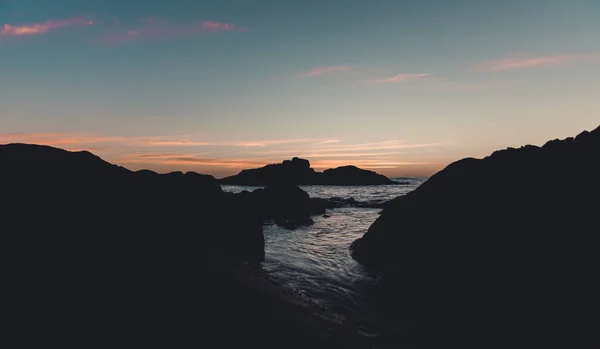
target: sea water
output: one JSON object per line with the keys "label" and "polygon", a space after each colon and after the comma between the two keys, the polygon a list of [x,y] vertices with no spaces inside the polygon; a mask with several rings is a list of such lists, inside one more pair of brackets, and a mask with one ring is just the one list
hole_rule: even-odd
{"label": "sea water", "polygon": [[[345,207],[328,210],[326,215],[313,217],[313,225],[290,230],[280,227],[269,221],[265,222],[263,228],[265,239],[265,262],[261,265],[273,280],[287,287],[307,302],[322,309],[334,321],[344,322],[350,320],[373,318],[373,304],[378,284],[378,277],[351,258],[349,247],[352,242],[361,237],[378,217],[380,209]],[[395,178],[402,185],[368,186],[300,186],[313,198],[353,198],[357,201],[367,203],[381,203],[415,190],[426,178]],[[223,186],[223,190],[229,192],[252,191],[260,187]],[[378,331],[365,322],[362,332],[366,335]]]}

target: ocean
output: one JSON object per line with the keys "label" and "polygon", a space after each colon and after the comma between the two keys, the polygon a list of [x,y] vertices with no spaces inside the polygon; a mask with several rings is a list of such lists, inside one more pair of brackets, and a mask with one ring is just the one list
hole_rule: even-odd
{"label": "ocean", "polygon": [[[291,230],[282,228],[269,221],[265,222],[263,228],[265,239],[265,260],[261,265],[270,278],[292,290],[299,297],[311,304],[322,309],[332,321],[343,323],[354,322],[364,336],[376,336],[380,330],[377,324],[379,322],[375,304],[377,300],[378,275],[371,273],[351,258],[349,248],[350,244],[365,233],[378,216],[380,209],[347,207],[328,210],[325,216],[313,216],[314,225]],[[411,192],[424,182],[427,178],[393,178],[403,185],[386,186],[301,186],[311,197],[322,198],[353,198],[358,202],[381,203]],[[260,187],[223,186],[223,190],[230,192],[252,191]]]}

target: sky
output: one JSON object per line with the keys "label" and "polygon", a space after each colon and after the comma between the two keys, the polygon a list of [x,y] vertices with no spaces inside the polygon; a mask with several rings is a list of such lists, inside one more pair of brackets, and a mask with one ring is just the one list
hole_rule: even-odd
{"label": "sky", "polygon": [[316,170],[352,164],[391,176],[428,176],[463,157],[484,157],[495,150],[529,144],[542,145],[546,140],[569,137],[600,126],[600,1],[596,0],[302,0],[153,0],[0,0],[0,144],[15,142],[45,144],[71,150],[89,150],[107,160],[134,170],[148,168],[161,172],[194,171],[219,177],[297,156],[309,159]]}

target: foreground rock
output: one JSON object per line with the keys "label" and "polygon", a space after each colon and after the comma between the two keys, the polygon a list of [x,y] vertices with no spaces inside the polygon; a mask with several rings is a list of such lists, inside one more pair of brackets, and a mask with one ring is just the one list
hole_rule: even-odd
{"label": "foreground rock", "polygon": [[367,265],[384,270],[385,305],[390,317],[403,322],[423,339],[423,347],[574,347],[586,347],[597,342],[597,296],[600,292],[594,276],[599,272],[600,229],[598,223],[600,185],[600,129],[560,141],[552,141],[541,147],[528,146],[496,152],[483,160],[465,159],[454,163],[432,177],[415,191],[392,201],[365,235],[352,245],[353,257]]}
{"label": "foreground rock", "polygon": [[388,185],[397,183],[384,176],[371,171],[360,169],[354,166],[347,166],[326,170],[322,173],[318,172],[311,168],[308,160],[302,159],[296,157],[291,160],[286,160],[280,164],[273,164],[257,169],[243,170],[237,175],[221,179],[220,183],[228,185],[263,186],[279,182],[285,182],[298,185]]}
{"label": "foreground rock", "polygon": [[37,347],[41,344],[65,347],[201,347],[238,348],[242,346],[266,348],[334,348],[369,347],[349,329],[315,317],[315,311],[293,298],[242,262],[259,262],[264,256],[261,207],[249,205],[242,196],[224,194],[214,178],[193,173],[160,175],[150,171],[135,172],[110,164],[87,152],[69,152],[55,148],[17,144],[0,147],[0,181],[3,185],[0,207],[5,266],[2,278],[3,294],[6,301],[3,314],[9,321],[6,332],[18,336],[21,347]]}
{"label": "foreground rock", "polygon": [[292,230],[300,226],[314,223],[310,217],[316,215],[320,215],[325,213],[326,208],[334,208],[325,201],[317,199],[311,199],[305,191],[293,184],[278,182],[267,186],[263,189],[258,189],[251,192],[244,191],[239,195],[246,206],[254,208],[257,215],[263,220],[274,220],[276,224]]}
{"label": "foreground rock", "polygon": [[[9,223],[14,224],[6,231],[33,233],[58,240],[60,236],[81,238],[96,236],[98,244],[119,242],[124,247],[130,243],[138,247],[162,238],[167,245],[170,240],[185,243],[186,248],[216,249],[240,259],[251,261],[260,261],[265,253],[260,218],[253,214],[252,210],[229,198],[222,192],[219,183],[211,176],[178,172],[162,175],[149,171],[133,172],[121,167],[111,164],[88,152],[69,152],[51,147],[16,144],[0,146],[0,180],[4,183],[9,183],[3,191],[3,208]],[[225,219],[232,216],[236,219]]]}

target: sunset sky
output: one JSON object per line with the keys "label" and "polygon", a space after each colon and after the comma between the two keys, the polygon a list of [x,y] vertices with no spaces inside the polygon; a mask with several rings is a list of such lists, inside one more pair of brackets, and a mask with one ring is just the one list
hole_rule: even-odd
{"label": "sunset sky", "polygon": [[429,175],[451,162],[464,157],[482,157],[497,149],[528,144],[543,144],[546,140],[566,137],[600,126],[600,1],[594,0],[323,0],[319,1],[253,0],[0,0],[0,144],[15,142],[46,144],[73,150],[87,149],[114,163],[133,169],[148,168],[160,171],[191,170],[220,177],[297,156],[308,158],[316,169],[352,164],[391,176]]}

